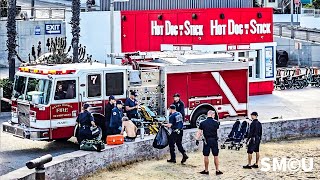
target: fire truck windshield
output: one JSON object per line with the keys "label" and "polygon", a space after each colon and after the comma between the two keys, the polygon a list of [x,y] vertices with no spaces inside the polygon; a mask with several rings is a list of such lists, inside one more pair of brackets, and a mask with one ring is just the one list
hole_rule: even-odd
{"label": "fire truck windshield", "polygon": [[34,104],[42,104],[47,105],[49,102],[52,83],[52,81],[48,79],[42,79],[27,77],[20,76],[16,76],[13,94],[15,98],[28,101]]}

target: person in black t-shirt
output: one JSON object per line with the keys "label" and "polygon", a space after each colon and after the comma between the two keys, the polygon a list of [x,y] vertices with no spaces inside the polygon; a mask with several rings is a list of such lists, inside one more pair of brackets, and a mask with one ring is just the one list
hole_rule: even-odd
{"label": "person in black t-shirt", "polygon": [[204,136],[203,152],[204,158],[205,170],[200,172],[200,174],[204,174],[209,175],[208,167],[209,163],[209,158],[210,150],[211,150],[214,157],[214,162],[216,169],[216,175],[219,175],[223,174],[219,169],[219,164],[218,153],[219,155],[218,140],[217,131],[219,128],[219,122],[212,118],[215,116],[215,112],[211,110],[207,112],[207,119],[201,122],[196,136],[196,144],[199,145],[199,141],[202,135],[203,136]]}
{"label": "person in black t-shirt", "polygon": [[[248,137],[248,151],[247,149],[248,157],[248,164],[245,166],[242,167],[245,169],[258,168],[258,164],[260,156],[259,154],[259,150],[262,134],[262,126],[260,122],[258,121],[257,116],[258,118],[258,113],[256,112],[252,112],[251,115],[252,122],[250,125]],[[252,155],[254,151],[256,154],[256,163],[251,166]]]}

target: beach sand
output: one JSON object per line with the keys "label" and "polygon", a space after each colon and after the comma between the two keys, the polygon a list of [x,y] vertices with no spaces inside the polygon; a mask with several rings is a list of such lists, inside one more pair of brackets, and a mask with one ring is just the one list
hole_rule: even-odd
{"label": "beach sand", "polygon": [[[88,180],[104,179],[131,180],[161,180],[165,179],[169,180],[182,179],[194,179],[198,180],[215,179],[265,179],[320,179],[320,138],[308,138],[310,139],[291,140],[271,142],[261,145],[261,158],[266,157],[271,159],[284,157],[289,158],[314,158],[314,166],[312,172],[305,172],[301,170],[296,172],[282,171],[275,171],[265,172],[260,169],[262,166],[260,165],[259,169],[242,169],[242,166],[247,164],[247,159],[246,148],[242,148],[240,151],[224,149],[220,151],[219,157],[220,159],[220,168],[225,174],[216,177],[213,160],[211,155],[209,167],[210,175],[202,175],[197,172],[203,171],[203,159],[202,152],[198,151],[193,153],[189,153],[189,159],[185,165],[181,165],[180,163],[172,164],[167,163],[165,159],[140,162],[124,166],[110,168],[98,171],[98,172],[82,178]],[[177,160],[181,161],[181,156],[178,156]],[[307,167],[309,167],[309,160],[307,160]],[[252,159],[255,160],[255,155]]]}

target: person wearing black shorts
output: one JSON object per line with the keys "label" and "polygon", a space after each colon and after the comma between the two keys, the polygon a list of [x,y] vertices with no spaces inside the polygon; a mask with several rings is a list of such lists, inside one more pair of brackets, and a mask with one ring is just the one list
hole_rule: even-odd
{"label": "person wearing black shorts", "polygon": [[209,157],[210,151],[211,151],[214,157],[214,162],[216,169],[216,175],[220,175],[223,174],[219,169],[219,164],[218,153],[219,155],[218,140],[217,131],[219,128],[219,122],[213,118],[215,115],[214,111],[209,110],[207,115],[207,119],[201,122],[196,137],[196,144],[199,145],[199,140],[202,136],[203,134],[204,138],[203,151],[204,158],[205,170],[200,172],[200,174],[204,174],[209,175],[208,167],[209,165]]}
{"label": "person wearing black shorts", "polygon": [[[262,126],[260,122],[258,121],[257,116],[258,118],[258,113],[256,112],[252,112],[251,114],[252,122],[250,125],[250,127],[248,137],[248,144],[247,148],[248,158],[248,164],[245,166],[242,167],[245,169],[258,168],[258,164],[260,156],[259,154],[259,150],[262,134]],[[251,165],[252,155],[254,151],[256,155],[256,160],[255,164]]]}

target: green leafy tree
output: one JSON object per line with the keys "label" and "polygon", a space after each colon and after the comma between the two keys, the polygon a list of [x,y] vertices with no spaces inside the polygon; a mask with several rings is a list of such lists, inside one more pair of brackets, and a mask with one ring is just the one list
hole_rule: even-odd
{"label": "green leafy tree", "polygon": [[312,2],[313,6],[317,9],[320,9],[320,0],[313,0],[313,4]]}

